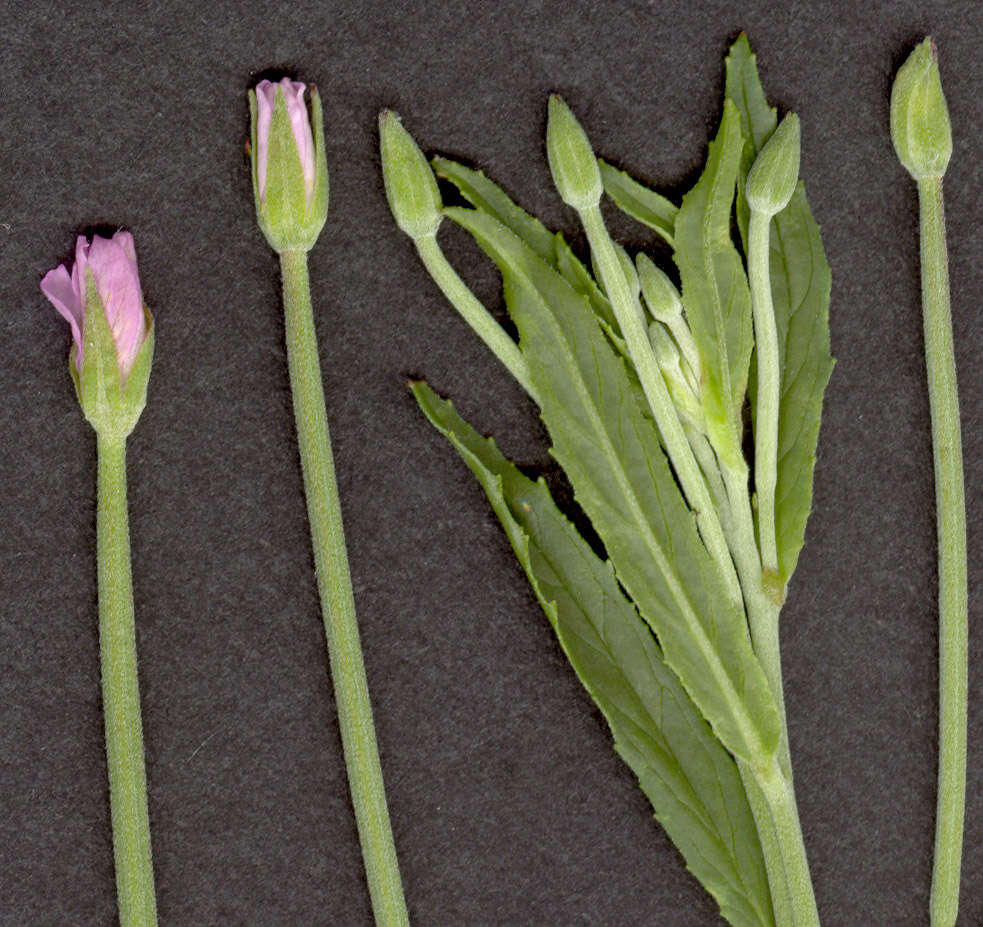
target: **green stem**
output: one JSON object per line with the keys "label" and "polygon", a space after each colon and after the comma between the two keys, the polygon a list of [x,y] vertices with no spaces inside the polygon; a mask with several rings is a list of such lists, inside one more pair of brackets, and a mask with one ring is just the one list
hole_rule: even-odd
{"label": "green stem", "polygon": [[777,578],[779,573],[775,520],[775,494],[777,479],[777,457],[781,370],[775,317],[771,292],[769,254],[770,215],[753,209],[750,214],[748,237],[748,275],[752,299],[757,365],[757,392],[754,428],[754,475],[758,509],[758,533],[763,569]]}
{"label": "green stem", "polygon": [[153,927],[157,922],[138,675],[127,506],[124,437],[97,436],[98,458],[97,493],[97,542],[99,627],[103,705],[118,906],[121,927]]}
{"label": "green stem", "polygon": [[728,539],[741,582],[748,617],[753,649],[761,664],[777,707],[781,724],[779,756],[784,773],[791,779],[791,764],[781,664],[779,626],[780,607],[767,593],[764,587],[760,556],[755,541],[753,517],[748,494],[748,474],[745,466],[737,471],[729,467],[722,468],[730,509]]}
{"label": "green stem", "polygon": [[[778,927],[819,927],[819,918],[791,780],[784,774],[777,758],[766,769],[753,771],[753,776],[760,791],[759,797],[752,788],[747,792],[756,799],[752,803],[752,811],[759,798],[766,805],[773,831],[759,827],[770,882],[772,869],[784,874],[784,887],[791,915],[788,921],[778,920]],[[768,852],[777,852],[781,858],[772,865],[767,862]]]}
{"label": "green stem", "polygon": [[728,526],[730,522],[730,505],[716,456],[710,443],[705,434],[695,429],[684,425],[684,430],[694,455],[706,481],[714,505],[720,517],[722,528],[726,537],[728,533]]}
{"label": "green stem", "polygon": [[646,331],[641,306],[632,294],[599,208],[593,205],[579,213],[602,283],[609,298],[623,337],[671,461],[690,505],[696,513],[697,523],[706,548],[718,566],[727,591],[735,603],[740,604],[742,600],[740,586],[719,518],[711,500],[709,490],[689,443],[667,388]]}
{"label": "green stem", "polygon": [[768,802],[750,766],[746,762],[738,760],[738,768],[755,822],[764,859],[776,927],[794,927],[795,923],[788,879],[783,851]]}
{"label": "green stem", "polygon": [[934,927],[954,927],[958,909],[966,781],[968,659],[967,550],[962,451],[950,304],[942,186],[941,176],[919,179],[921,269],[925,348],[933,441],[939,569],[939,677],[940,687],[939,758],[935,853],[931,895],[931,922]]}
{"label": "green stem", "polygon": [[338,490],[335,476],[311,302],[306,252],[290,250],[281,254],[287,351],[297,433],[325,632],[349,782],[376,925],[391,927],[409,924],[389,818],[354,605]]}
{"label": "green stem", "polygon": [[444,295],[485,344],[505,366],[532,399],[536,402],[536,395],[527,364],[518,346],[502,328],[461,279],[447,259],[434,236],[415,239],[415,244],[423,264]]}

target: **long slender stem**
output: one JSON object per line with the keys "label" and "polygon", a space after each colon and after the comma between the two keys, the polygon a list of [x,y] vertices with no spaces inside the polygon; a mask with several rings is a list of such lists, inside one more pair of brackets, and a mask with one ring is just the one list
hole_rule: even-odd
{"label": "long slender stem", "polygon": [[97,547],[100,650],[103,704],[118,907],[121,927],[154,927],[157,923],[137,662],[126,489],[125,438],[99,435],[97,439],[98,455],[97,494]]}
{"label": "long slender stem", "polygon": [[428,272],[449,301],[487,346],[506,367],[531,398],[536,401],[535,391],[526,362],[518,346],[507,334],[465,284],[448,261],[434,236],[415,239],[417,250]]}
{"label": "long slender stem", "polygon": [[748,237],[748,275],[752,299],[757,365],[757,393],[754,429],[754,475],[758,509],[758,531],[763,569],[777,577],[779,570],[775,521],[775,494],[777,479],[777,456],[780,389],[780,364],[776,324],[771,291],[769,257],[769,238],[771,215],[753,209],[750,215]]}
{"label": "long slender stem", "polygon": [[939,757],[935,853],[931,895],[931,922],[934,927],[952,927],[957,922],[966,782],[968,659],[967,548],[962,453],[950,303],[947,253],[941,176],[919,179],[921,270],[925,346],[932,427],[936,496],[939,573],[939,680],[940,684]]}
{"label": "long slender stem", "polygon": [[382,927],[398,927],[409,924],[389,817],[356,616],[343,529],[341,507],[334,469],[312,310],[306,254],[300,250],[281,253],[287,351],[300,454],[324,626],[350,788],[376,924]]}
{"label": "long slender stem", "polygon": [[726,588],[733,601],[740,604],[742,599],[740,585],[721,524],[713,505],[706,482],[695,458],[669,394],[645,329],[641,308],[631,292],[599,208],[595,206],[579,212],[600,277],[609,298],[630,355],[671,461],[690,505],[695,511],[700,532],[708,551],[718,565]]}

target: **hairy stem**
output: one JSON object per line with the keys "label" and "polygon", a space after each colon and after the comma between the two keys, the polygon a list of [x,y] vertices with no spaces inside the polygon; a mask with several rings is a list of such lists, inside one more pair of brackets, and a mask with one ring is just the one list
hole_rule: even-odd
{"label": "hairy stem", "polygon": [[415,239],[415,245],[427,271],[449,301],[486,345],[505,366],[532,399],[536,402],[536,395],[527,364],[518,346],[502,328],[461,279],[447,259],[434,236]]}
{"label": "hairy stem", "polygon": [[781,373],[776,322],[771,291],[769,253],[770,214],[751,209],[748,236],[748,274],[752,300],[757,366],[757,390],[754,429],[754,475],[758,509],[758,533],[763,569],[777,578],[779,573],[775,519],[775,493],[777,481],[777,452]]}
{"label": "hairy stem", "polygon": [[338,490],[335,476],[311,302],[306,252],[288,251],[281,254],[287,352],[298,439],[319,592],[347,772],[373,909],[378,927],[402,927],[409,924],[388,811],[355,610]]}
{"label": "hairy stem", "polygon": [[97,512],[97,541],[99,628],[103,705],[114,854],[120,927],[155,927],[157,920],[139,690],[126,489],[125,437],[98,435]]}
{"label": "hairy stem", "polygon": [[[778,927],[819,927],[819,918],[791,780],[784,774],[776,758],[766,769],[754,769],[753,777],[761,795],[756,795],[753,788],[747,791],[752,798],[752,811],[759,800],[766,806],[773,832],[759,822],[758,827],[771,883],[773,869],[778,876],[784,875],[784,886],[779,882],[777,887],[780,893],[784,887],[790,913],[788,921],[777,919]],[[769,864],[767,856],[775,851],[781,858]]]}
{"label": "hairy stem", "polygon": [[967,570],[967,543],[961,439],[951,315],[941,176],[919,179],[921,270],[925,346],[932,429],[935,478],[939,573],[939,680],[940,686],[939,755],[935,853],[931,895],[931,922],[934,927],[954,927],[958,909],[966,788],[968,657]]}

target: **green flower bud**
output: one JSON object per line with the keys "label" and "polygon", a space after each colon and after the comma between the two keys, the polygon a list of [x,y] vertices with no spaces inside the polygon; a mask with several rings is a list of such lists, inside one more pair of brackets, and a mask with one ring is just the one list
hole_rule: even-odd
{"label": "green flower bud", "polygon": [[442,200],[434,173],[422,151],[402,124],[398,115],[390,110],[384,110],[379,116],[380,148],[384,184],[390,208],[397,225],[403,232],[414,240],[435,236],[442,218]]}
{"label": "green flower bud", "polygon": [[668,276],[645,255],[640,253],[637,257],[636,262],[641,291],[649,311],[653,318],[666,325],[670,325],[678,318],[682,316],[683,306],[679,292]]}
{"label": "green flower bud", "polygon": [[748,174],[745,189],[745,197],[751,210],[773,216],[784,209],[794,193],[798,177],[800,161],[800,127],[798,117],[793,113],[789,113],[770,137],[756,158]]}
{"label": "green flower bud", "polygon": [[574,209],[582,210],[599,205],[603,190],[599,167],[586,133],[569,108],[559,96],[555,94],[548,99],[547,148],[548,159],[555,186],[562,200]]}
{"label": "green flower bud", "polygon": [[682,355],[682,369],[693,391],[698,393],[702,370],[698,349],[685,317],[681,296],[670,278],[645,255],[639,254],[636,260],[642,294],[651,316],[668,328]]}
{"label": "green flower bud", "polygon": [[930,36],[917,46],[899,70],[893,84],[890,109],[891,135],[898,158],[910,174],[917,180],[929,177],[941,177],[946,171],[952,151],[951,126],[946,102],[942,89],[935,45]]}
{"label": "green flower bud", "polygon": [[660,322],[653,322],[648,329],[650,343],[661,371],[671,398],[684,423],[699,431],[705,431],[704,417],[701,403],[684,372],[680,350],[665,327]]}
{"label": "green flower bud", "polygon": [[306,252],[312,248],[326,220],[328,207],[328,176],[325,153],[322,110],[317,90],[311,87],[309,115],[304,98],[305,84],[284,78],[278,83],[262,80],[249,94],[251,117],[251,155],[255,202],[258,222],[271,247],[278,253],[300,250]]}

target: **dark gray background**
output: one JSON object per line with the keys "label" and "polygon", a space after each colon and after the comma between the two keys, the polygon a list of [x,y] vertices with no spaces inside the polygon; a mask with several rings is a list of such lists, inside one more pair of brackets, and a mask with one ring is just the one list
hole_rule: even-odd
{"label": "dark gray background", "polygon": [[[0,925],[112,925],[115,908],[100,709],[94,573],[94,443],[65,373],[70,333],[38,291],[41,274],[69,255],[76,231],[121,224],[132,230],[159,340],[148,408],[130,442],[131,524],[155,867],[162,925],[368,925],[371,919],[345,779],[316,596],[289,399],[275,258],[256,229],[243,146],[247,131],[246,89],[257,72],[274,67],[317,82],[323,94],[332,190],[330,221],[311,257],[316,316],[369,678],[409,908],[417,925],[712,925],[716,906],[688,874],[610,744],[604,722],[570,672],[475,481],[417,412],[404,381],[422,375],[524,466],[550,468],[544,434],[526,397],[445,303],[390,220],[378,169],[376,113],[394,105],[426,149],[471,158],[535,213],[582,245],[573,217],[552,192],[542,144],[547,93],[562,91],[603,155],[676,194],[695,179],[722,106],[723,55],[741,28],[748,30],[770,98],[803,119],[803,173],[833,269],[832,342],[837,359],[821,431],[814,514],[782,621],[787,697],[801,814],[824,926],[925,924],[931,860],[936,749],[936,581],[932,471],[919,304],[915,189],[894,158],[887,127],[891,74],[923,33],[936,35],[955,134],[955,155],[945,184],[971,526],[982,513],[980,147],[983,13],[978,2],[810,3],[534,3],[268,4],[4,3],[0,66],[0,524]],[[983,924],[983,652],[974,629],[968,818],[961,925]],[[460,235],[446,234],[448,253],[498,312],[497,278]],[[971,527],[971,581],[980,588],[980,530]],[[630,247],[652,241],[638,226],[614,224]]]}

